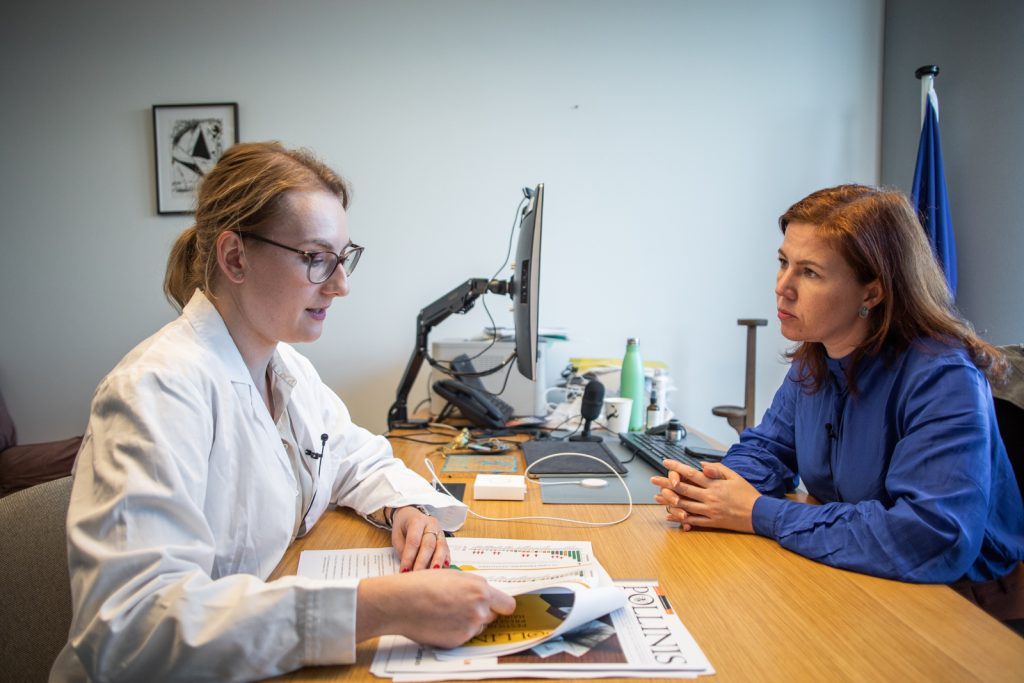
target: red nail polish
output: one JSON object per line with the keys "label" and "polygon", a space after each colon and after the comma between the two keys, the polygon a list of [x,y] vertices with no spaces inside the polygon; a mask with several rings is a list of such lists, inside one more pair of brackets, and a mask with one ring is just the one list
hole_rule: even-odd
{"label": "red nail polish", "polygon": [[404,573],[408,572],[410,570],[407,568],[401,568],[401,572]]}
{"label": "red nail polish", "polygon": [[444,567],[446,568],[450,566],[450,563],[447,559],[444,563]]}
{"label": "red nail polish", "polygon": [[440,566],[439,564],[436,564],[432,566],[436,569],[441,567]]}

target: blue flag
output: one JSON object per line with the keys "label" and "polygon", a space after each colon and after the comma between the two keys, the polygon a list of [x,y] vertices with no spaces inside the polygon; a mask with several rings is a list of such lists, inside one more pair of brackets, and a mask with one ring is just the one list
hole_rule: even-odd
{"label": "blue flag", "polygon": [[945,274],[951,295],[955,297],[957,285],[957,269],[956,252],[952,221],[947,195],[940,139],[936,95],[933,88],[927,97],[912,188],[912,199],[937,258]]}

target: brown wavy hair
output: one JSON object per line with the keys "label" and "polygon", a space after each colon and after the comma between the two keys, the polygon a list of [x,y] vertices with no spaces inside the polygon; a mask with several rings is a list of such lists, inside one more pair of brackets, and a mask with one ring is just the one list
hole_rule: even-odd
{"label": "brown wavy hair", "polygon": [[344,208],[349,208],[350,190],[345,180],[306,150],[289,150],[276,141],[237,144],[228,149],[199,185],[195,222],[178,237],[170,252],[164,282],[164,292],[170,302],[180,311],[197,288],[209,292],[216,265],[215,243],[223,231],[254,231],[279,213],[284,193],[291,191],[327,191],[338,197]]}
{"label": "brown wavy hair", "polygon": [[[817,235],[840,254],[852,268],[858,281],[863,285],[879,280],[884,296],[868,317],[869,334],[853,353],[853,361],[847,369],[850,388],[856,392],[855,373],[857,364],[865,355],[894,354],[904,350],[916,340],[926,338],[964,346],[974,364],[994,380],[1000,379],[1006,371],[1006,361],[998,350],[977,336],[969,323],[956,311],[945,279],[916,213],[905,195],[901,191],[850,184],[820,190],[795,203],[779,219],[779,226],[784,235],[790,222],[815,225]],[[800,369],[799,379],[807,384],[812,392],[821,388],[827,376],[826,351],[821,342],[803,342],[786,354]]]}

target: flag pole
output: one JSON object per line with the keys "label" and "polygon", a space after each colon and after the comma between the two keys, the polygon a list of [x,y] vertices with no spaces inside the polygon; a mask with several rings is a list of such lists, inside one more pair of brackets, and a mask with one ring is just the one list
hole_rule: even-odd
{"label": "flag pole", "polygon": [[952,221],[948,200],[939,134],[938,99],[934,86],[934,79],[940,71],[938,65],[926,65],[917,69],[914,74],[921,82],[921,102],[922,120],[911,197],[921,220],[921,224],[931,243],[936,257],[945,274],[951,298],[955,297],[957,286],[957,273],[955,243]]}
{"label": "flag pole", "polygon": [[[921,113],[920,118],[923,125],[927,101],[932,90],[934,78],[939,74],[939,69],[938,65],[926,65],[918,68],[915,72],[915,77],[921,80]],[[932,102],[936,112],[936,116],[938,119],[938,113],[937,102]]]}

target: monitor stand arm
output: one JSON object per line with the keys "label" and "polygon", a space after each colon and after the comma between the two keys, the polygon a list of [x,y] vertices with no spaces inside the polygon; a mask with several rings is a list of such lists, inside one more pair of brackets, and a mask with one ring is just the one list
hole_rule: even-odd
{"label": "monitor stand arm", "polygon": [[508,281],[473,278],[464,282],[421,310],[417,318],[416,346],[409,360],[398,387],[396,398],[388,412],[388,429],[419,428],[424,426],[425,422],[410,422],[407,413],[407,399],[424,361],[427,356],[427,342],[430,331],[436,326],[453,314],[462,314],[468,312],[474,305],[476,300],[485,293],[509,294],[512,290]]}

